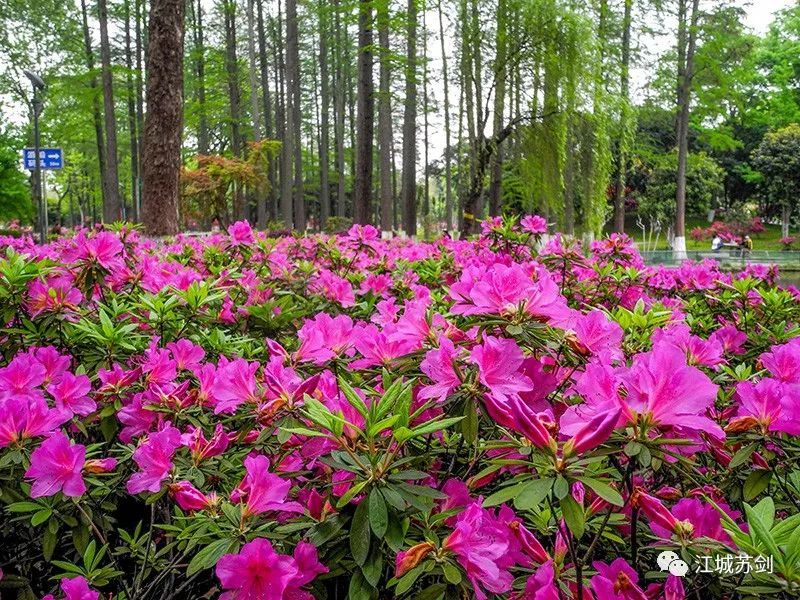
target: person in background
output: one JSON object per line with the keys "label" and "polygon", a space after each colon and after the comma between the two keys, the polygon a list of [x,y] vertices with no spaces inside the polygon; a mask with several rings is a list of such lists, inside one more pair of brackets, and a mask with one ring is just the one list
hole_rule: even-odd
{"label": "person in background", "polygon": [[723,246],[723,242],[719,234],[715,234],[713,240],[712,238],[711,247],[712,251],[717,252],[719,252]]}
{"label": "person in background", "polygon": [[748,234],[744,238],[742,245],[743,253],[746,256],[752,251],[753,247],[753,243],[751,238]]}

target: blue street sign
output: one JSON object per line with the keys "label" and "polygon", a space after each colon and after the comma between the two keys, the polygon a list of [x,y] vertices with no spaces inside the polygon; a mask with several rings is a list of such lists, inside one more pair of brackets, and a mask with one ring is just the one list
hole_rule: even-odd
{"label": "blue street sign", "polygon": [[[40,167],[43,169],[63,169],[63,156],[61,148],[40,148]],[[23,152],[24,168],[33,171],[36,167],[35,149],[31,148],[25,148]]]}

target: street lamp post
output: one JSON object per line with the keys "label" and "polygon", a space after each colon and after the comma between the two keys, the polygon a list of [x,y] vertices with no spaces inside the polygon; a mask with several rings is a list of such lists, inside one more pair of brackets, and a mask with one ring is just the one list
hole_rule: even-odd
{"label": "street lamp post", "polygon": [[45,83],[38,75],[28,70],[24,70],[25,74],[31,82],[33,89],[32,107],[33,111],[34,145],[35,160],[34,177],[34,198],[38,208],[38,217],[37,221],[40,237],[40,243],[45,245],[46,241],[47,220],[46,205],[42,191],[42,174],[40,152],[40,144],[39,117],[42,111],[43,103],[40,96],[40,92],[45,89]]}

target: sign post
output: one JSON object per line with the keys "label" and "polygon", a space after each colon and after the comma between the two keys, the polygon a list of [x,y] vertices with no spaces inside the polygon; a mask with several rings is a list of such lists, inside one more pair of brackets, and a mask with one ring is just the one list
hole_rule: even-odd
{"label": "sign post", "polygon": [[[56,170],[63,168],[63,153],[61,148],[39,148],[39,166],[41,169]],[[36,152],[35,148],[24,148],[23,153],[24,169],[32,170],[36,170]]]}

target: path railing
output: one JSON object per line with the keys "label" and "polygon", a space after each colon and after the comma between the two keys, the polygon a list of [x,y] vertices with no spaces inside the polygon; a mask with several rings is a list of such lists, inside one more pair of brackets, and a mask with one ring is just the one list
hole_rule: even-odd
{"label": "path railing", "polygon": [[[719,261],[723,267],[740,268],[748,264],[774,264],[784,268],[800,269],[800,251],[764,250],[754,250],[747,252],[738,249],[726,250],[716,252],[710,250],[698,251],[687,251],[688,260],[699,261],[706,259],[711,259]],[[640,252],[646,264],[651,265],[676,265],[679,261],[675,260],[672,250],[657,250]]]}

